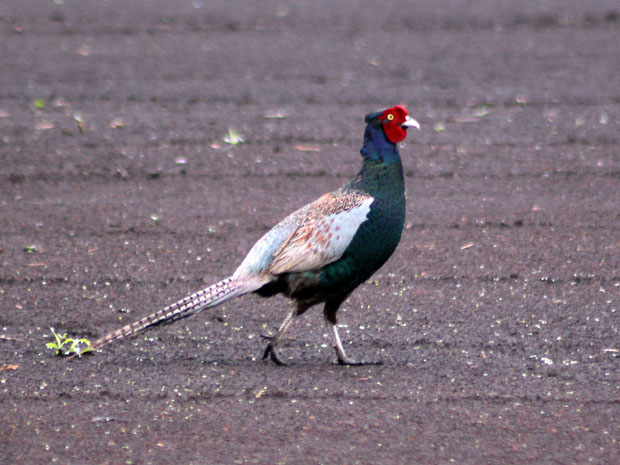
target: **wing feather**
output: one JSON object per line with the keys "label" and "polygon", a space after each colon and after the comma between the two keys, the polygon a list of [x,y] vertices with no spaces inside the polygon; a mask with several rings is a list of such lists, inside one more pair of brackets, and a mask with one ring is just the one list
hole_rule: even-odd
{"label": "wing feather", "polygon": [[361,224],[366,221],[370,206],[374,199],[368,194],[358,191],[328,193],[315,201],[306,208],[297,228],[293,231],[274,254],[269,270],[271,274],[308,271],[320,268],[339,259],[347,248]]}

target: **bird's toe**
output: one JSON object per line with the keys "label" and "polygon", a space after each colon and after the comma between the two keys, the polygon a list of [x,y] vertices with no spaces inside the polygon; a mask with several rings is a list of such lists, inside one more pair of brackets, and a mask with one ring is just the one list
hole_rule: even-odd
{"label": "bird's toe", "polygon": [[275,349],[271,343],[269,343],[266,348],[263,354],[262,360],[266,360],[269,356],[272,362],[279,366],[284,366],[288,365],[284,362],[282,360],[278,355]]}
{"label": "bird's toe", "polygon": [[373,362],[359,361],[354,360],[346,356],[342,357],[338,356],[338,364],[341,365],[355,366],[372,365],[383,365],[383,362],[381,360]]}

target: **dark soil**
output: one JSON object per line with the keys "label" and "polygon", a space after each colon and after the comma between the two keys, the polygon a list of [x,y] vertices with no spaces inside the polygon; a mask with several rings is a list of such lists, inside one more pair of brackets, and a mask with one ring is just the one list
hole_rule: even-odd
{"label": "dark soil", "polygon": [[[553,0],[542,2],[457,1],[409,2],[167,1],[6,0],[0,3],[0,454],[1,464],[234,464],[620,464],[620,7],[616,1]],[[291,366],[281,368],[260,360],[265,342],[260,336],[279,324],[290,306],[286,299],[249,296],[139,338],[120,341],[94,355],[68,360],[46,348],[51,328],[92,339],[230,274],[256,240],[286,214],[341,184],[357,172],[365,113],[403,103],[423,126],[402,145],[408,194],[408,221],[400,247],[390,262],[348,300],[340,315],[345,346],[353,358],[384,362],[380,366],[338,367],[318,310],[307,312],[281,348]],[[231,127],[245,139],[234,146],[223,141]]]}

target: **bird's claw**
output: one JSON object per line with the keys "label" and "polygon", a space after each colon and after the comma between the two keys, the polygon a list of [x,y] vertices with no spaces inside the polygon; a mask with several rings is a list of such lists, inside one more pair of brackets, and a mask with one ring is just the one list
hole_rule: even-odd
{"label": "bird's claw", "polygon": [[383,365],[383,362],[381,360],[374,362],[357,361],[350,358],[343,352],[345,351],[340,351],[336,348],[337,361],[339,365],[357,366],[370,365]]}
{"label": "bird's claw", "polygon": [[[276,365],[281,366],[286,366],[287,364],[281,360],[271,342],[269,342],[262,356],[262,360],[265,360],[269,357]],[[273,340],[272,336],[261,335],[264,339]]]}

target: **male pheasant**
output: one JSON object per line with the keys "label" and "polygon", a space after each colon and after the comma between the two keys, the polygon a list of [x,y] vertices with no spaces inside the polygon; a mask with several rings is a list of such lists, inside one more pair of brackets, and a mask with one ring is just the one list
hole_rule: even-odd
{"label": "male pheasant", "polygon": [[276,352],[277,345],[294,320],[314,305],[324,302],[324,318],[330,331],[338,362],[345,365],[358,364],[346,356],[337,329],[337,311],[345,299],[387,261],[399,243],[405,219],[405,196],[402,166],[397,146],[406,136],[408,127],[420,127],[401,105],[370,114],[365,117],[366,126],[361,154],[363,159],[362,169],[354,179],[338,190],[326,194],[288,216],[269,231],[253,246],[244,260],[231,276],[137,321],[109,333],[93,343],[93,349],[98,349],[116,339],[132,335],[159,324],[170,323],[223,303],[231,298],[254,292],[262,296],[271,296],[281,293],[293,300],[296,305],[286,317],[275,335],[270,339],[263,356],[280,365],[284,364]]}

